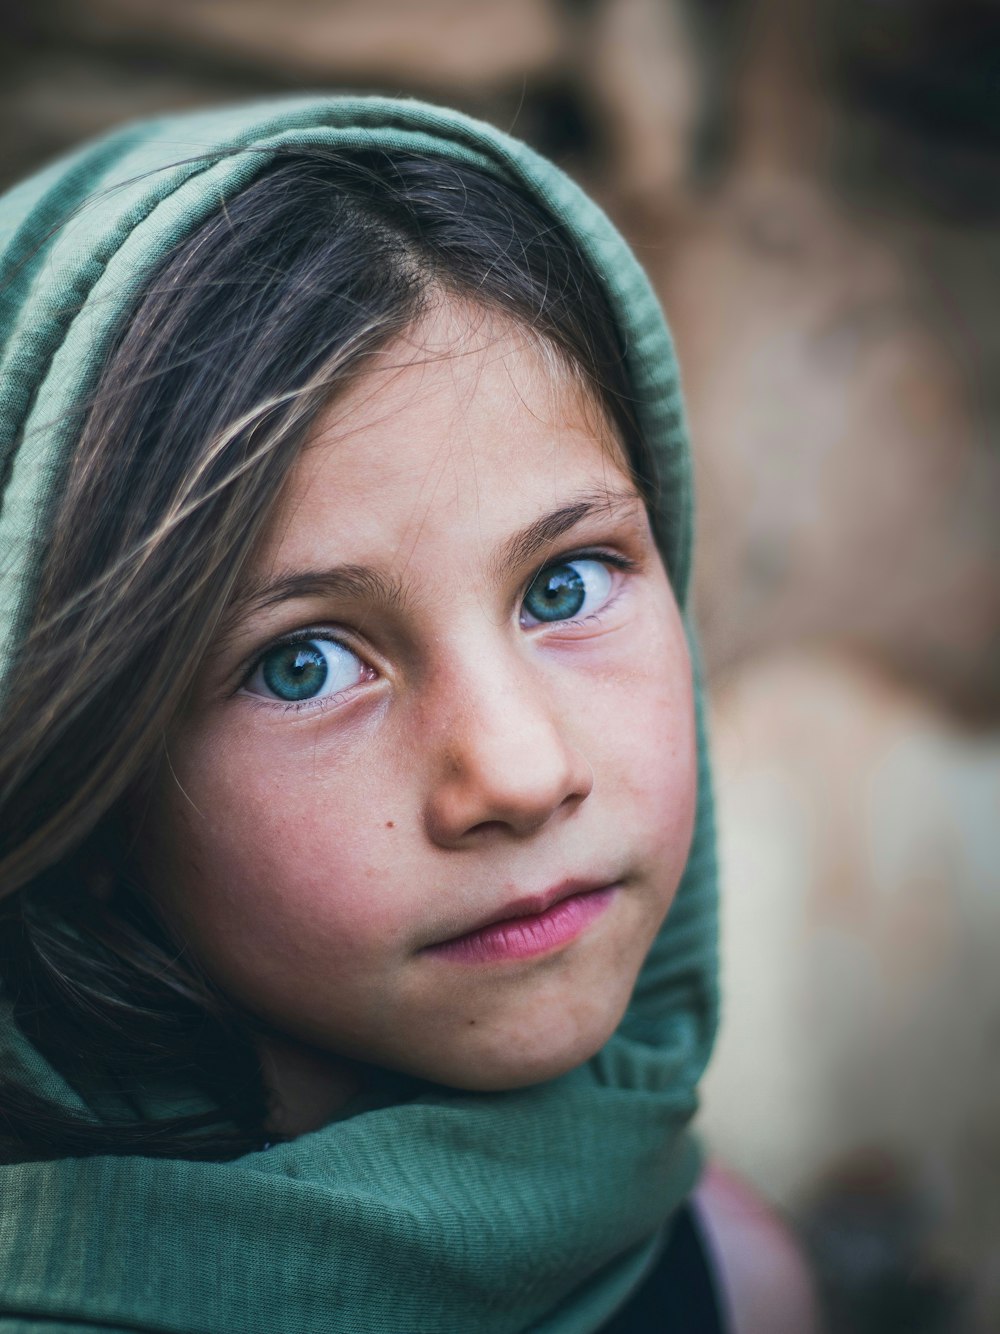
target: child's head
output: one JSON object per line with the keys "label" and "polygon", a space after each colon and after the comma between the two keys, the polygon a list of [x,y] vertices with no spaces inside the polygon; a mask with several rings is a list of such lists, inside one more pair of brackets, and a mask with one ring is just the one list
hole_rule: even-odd
{"label": "child's head", "polygon": [[405,154],[296,152],[281,157],[178,245],[138,293],[77,436],[39,585],[34,619],[5,700],[6,845],[10,882],[23,888],[5,928],[9,969],[53,1007],[38,1023],[50,1050],[86,1035],[88,1059],[135,1071],[145,1058],[141,1011],[161,1026],[169,1013],[205,1088],[230,1032],[234,1051],[283,1042],[469,1089],[506,1089],[551,1078],[588,1059],[614,1031],[686,864],[697,775],[686,636],[644,505],[650,477],[617,332],[599,285],[578,247],[537,204],[484,170]]}

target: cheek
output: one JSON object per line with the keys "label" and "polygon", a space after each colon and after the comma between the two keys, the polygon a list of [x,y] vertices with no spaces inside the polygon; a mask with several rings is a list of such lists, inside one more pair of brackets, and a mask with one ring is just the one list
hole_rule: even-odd
{"label": "cheek", "polygon": [[616,789],[610,796],[623,827],[631,830],[659,872],[657,882],[672,886],[680,876],[689,849],[697,800],[697,753],[692,675],[686,640],[678,615],[671,608],[644,639],[645,652],[607,693],[595,715],[595,735],[608,738],[609,767]]}
{"label": "cheek", "polygon": [[680,618],[671,600],[654,616],[649,616],[637,640],[641,648],[624,661],[616,661],[589,708],[591,733],[610,755],[617,755],[623,781],[632,797],[641,802],[657,797],[684,805],[691,802],[696,776],[696,750],[692,675],[688,648]]}
{"label": "cheek", "polygon": [[173,930],[190,944],[219,982],[255,1003],[285,986],[290,976],[299,983],[362,964],[376,948],[383,949],[399,934],[379,841],[371,838],[371,794],[330,778],[322,782],[299,766],[269,766],[255,749],[253,760],[236,745],[214,745],[210,735],[196,746],[180,738],[171,751],[172,766],[160,785],[148,833],[146,866],[152,889]]}
{"label": "cheek", "polygon": [[697,783],[697,758],[693,708],[693,692],[687,655],[667,681],[651,685],[650,723],[639,735],[639,751],[634,769],[635,782],[639,792],[655,793],[658,805],[672,814],[679,827],[683,828],[693,817]]}

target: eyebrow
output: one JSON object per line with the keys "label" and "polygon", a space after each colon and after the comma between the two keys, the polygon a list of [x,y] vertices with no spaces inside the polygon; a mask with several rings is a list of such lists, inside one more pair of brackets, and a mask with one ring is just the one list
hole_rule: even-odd
{"label": "eyebrow", "polygon": [[[406,603],[405,589],[398,579],[389,578],[374,568],[356,564],[343,564],[330,568],[295,571],[273,577],[256,576],[250,578],[237,594],[223,617],[222,635],[227,638],[238,623],[261,611],[285,601],[313,597],[344,598],[399,611]],[[523,565],[585,519],[600,514],[610,517],[642,503],[636,491],[603,489],[582,493],[567,504],[539,518],[503,542],[490,562],[491,573],[498,578]]]}
{"label": "eyebrow", "polygon": [[327,569],[304,570],[268,578],[259,576],[251,577],[240,590],[225,612],[222,625],[222,637],[227,636],[242,621],[270,607],[285,601],[315,597],[350,599],[397,610],[403,606],[405,600],[403,590],[398,581],[388,579],[375,569],[363,565],[345,564]]}
{"label": "eyebrow", "polygon": [[601,513],[610,518],[623,510],[635,508],[641,502],[637,492],[603,489],[584,493],[570,503],[536,520],[503,543],[491,564],[492,572],[498,577],[527,563],[542,550],[585,519]]}

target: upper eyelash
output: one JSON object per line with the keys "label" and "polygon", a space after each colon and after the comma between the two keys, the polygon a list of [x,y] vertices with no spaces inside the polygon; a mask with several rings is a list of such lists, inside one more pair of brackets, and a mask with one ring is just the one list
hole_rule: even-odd
{"label": "upper eyelash", "polygon": [[546,569],[580,560],[595,560],[624,571],[636,569],[637,561],[623,555],[596,549],[584,549],[557,556],[546,561],[534,571],[523,587],[521,594],[522,598],[532,584]]}

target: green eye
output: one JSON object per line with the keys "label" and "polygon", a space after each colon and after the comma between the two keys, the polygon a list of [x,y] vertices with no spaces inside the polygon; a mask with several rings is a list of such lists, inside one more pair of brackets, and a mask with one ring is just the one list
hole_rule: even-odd
{"label": "green eye", "polygon": [[526,592],[523,605],[530,624],[556,622],[594,613],[604,605],[611,591],[612,575],[606,563],[595,559],[578,559],[548,565],[538,574]]}
{"label": "green eye", "polygon": [[250,693],[289,702],[295,702],[329,696],[358,683],[364,677],[365,667],[357,655],[336,640],[318,639],[300,640],[278,645],[264,654],[244,688]]}

